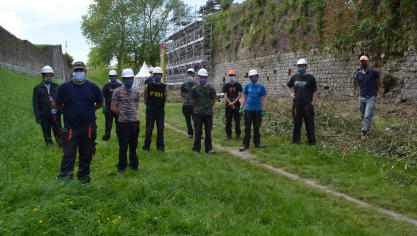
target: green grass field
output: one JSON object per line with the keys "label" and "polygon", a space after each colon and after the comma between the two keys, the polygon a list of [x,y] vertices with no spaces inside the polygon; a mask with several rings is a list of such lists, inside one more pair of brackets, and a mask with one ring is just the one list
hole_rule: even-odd
{"label": "green grass field", "polygon": [[[145,234],[166,235],[333,235],[417,235],[417,227],[391,218],[372,210],[361,208],[340,198],[333,197],[254,166],[246,161],[235,158],[224,152],[219,152],[215,155],[195,154],[191,151],[191,141],[181,134],[166,129],[166,153],[155,152],[154,144],[150,153],[143,153],[139,148],[140,168],[138,172],[129,171],[120,175],[116,170],[118,145],[114,133],[110,142],[102,142],[99,138],[97,153],[92,162],[92,184],[84,185],[75,180],[68,183],[56,182],[55,177],[58,173],[62,151],[57,148],[48,148],[44,145],[40,128],[35,122],[31,106],[32,89],[40,79],[13,73],[0,69],[0,80],[3,86],[0,95],[0,235],[141,235]],[[286,144],[286,136],[277,140],[266,138],[270,148],[255,152],[260,160],[278,165],[304,176],[311,177],[365,199],[414,214],[413,193],[405,194],[406,190],[415,192],[415,187],[408,185],[403,190],[394,188],[393,179],[378,175],[378,168],[386,162],[369,156],[357,157],[348,162],[340,162],[336,152],[328,152],[311,148],[297,148]],[[169,104],[167,111],[167,121],[178,128],[183,126],[179,104]],[[241,142],[234,140],[228,143],[220,139],[224,136],[221,125],[217,125],[213,133],[217,142],[238,147]],[[98,113],[98,138],[102,136],[104,125],[102,113]],[[139,144],[143,143],[144,125],[143,108],[141,104],[140,120],[142,129]],[[374,175],[367,189],[363,189],[367,180]],[[359,191],[350,192],[356,182]],[[399,174],[413,174],[397,170]],[[392,196],[397,195],[397,202]]]}

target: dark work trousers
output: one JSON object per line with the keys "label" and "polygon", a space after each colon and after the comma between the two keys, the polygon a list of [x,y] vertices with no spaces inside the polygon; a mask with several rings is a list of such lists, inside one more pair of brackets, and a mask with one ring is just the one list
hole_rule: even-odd
{"label": "dark work trousers", "polygon": [[208,115],[194,114],[193,116],[194,122],[195,134],[194,141],[193,150],[199,152],[201,148],[201,141],[203,125],[204,125],[205,138],[204,139],[205,151],[207,152],[211,150],[212,150],[212,140],[211,135],[213,124],[213,117],[212,115]]}
{"label": "dark work trousers", "polygon": [[245,134],[243,142],[243,146],[248,147],[250,146],[251,134],[252,124],[253,126],[254,136],[253,141],[255,145],[256,146],[260,144],[260,132],[259,130],[262,122],[261,111],[252,111],[246,110],[244,111],[245,129]]}
{"label": "dark work trousers", "polygon": [[193,114],[193,109],[191,105],[183,105],[182,111],[185,118],[187,129],[188,136],[189,135],[193,135],[194,133],[192,124]]}
{"label": "dark work trousers", "polygon": [[120,171],[124,171],[127,167],[127,152],[129,148],[129,166],[133,169],[137,170],[139,162],[136,152],[138,142],[139,132],[140,130],[139,121],[135,121],[133,122],[119,122],[118,125],[117,133],[119,141],[119,162],[117,167]]}
{"label": "dark work trousers", "polygon": [[156,122],[157,134],[156,146],[158,150],[164,150],[165,146],[164,145],[164,118],[165,114],[164,111],[153,112],[149,111],[147,112],[146,113],[146,129],[144,147],[142,148],[149,150],[151,145],[152,135],[153,129]]}
{"label": "dark work trousers", "polygon": [[44,139],[46,144],[53,144],[52,138],[51,135],[51,128],[55,137],[55,141],[56,141],[58,145],[61,145],[61,133],[62,129],[61,120],[61,116],[59,115],[51,115],[48,117],[42,117],[41,119],[41,123],[40,123],[43,134]]}
{"label": "dark work trousers", "polygon": [[302,121],[304,120],[307,135],[309,144],[312,145],[316,144],[315,133],[315,131],[314,116],[315,118],[314,107],[310,104],[306,105],[293,105],[292,111],[293,117],[294,128],[293,131],[292,143],[299,144],[301,141],[301,135]]}
{"label": "dark work trousers", "polygon": [[110,137],[112,128],[113,120],[115,121],[116,125],[116,132],[117,134],[118,120],[118,115],[111,111],[106,111],[104,115],[105,115],[105,136]]}
{"label": "dark work trousers", "polygon": [[61,163],[61,172],[58,178],[65,178],[72,179],[76,156],[78,149],[79,155],[79,164],[77,176],[80,180],[86,181],[90,181],[90,166],[92,157],[95,153],[96,126],[97,125],[92,124],[86,127],[75,129],[68,129],[64,128],[62,134],[62,143],[64,154]]}
{"label": "dark work trousers", "polygon": [[240,104],[236,103],[238,104],[235,104],[235,108],[229,107],[231,106],[226,105],[225,112],[226,121],[226,125],[225,127],[227,136],[231,136],[232,134],[232,120],[236,121],[235,122],[235,132],[237,136],[240,136],[241,132],[240,121],[240,114],[239,112],[240,108]]}

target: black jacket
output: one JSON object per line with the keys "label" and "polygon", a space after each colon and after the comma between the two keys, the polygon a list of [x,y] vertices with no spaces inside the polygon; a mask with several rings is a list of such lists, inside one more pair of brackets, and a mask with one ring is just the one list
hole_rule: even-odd
{"label": "black jacket", "polygon": [[[34,113],[36,120],[40,120],[42,118],[48,118],[51,114],[51,102],[50,100],[48,91],[43,82],[42,82],[36,86],[33,91],[33,100],[32,98]],[[57,94],[59,86],[58,84],[54,83],[52,83],[50,89],[50,94],[55,101]]]}
{"label": "black jacket", "polygon": [[121,86],[121,84],[119,83],[113,84],[109,82],[110,83],[105,84],[102,89],[102,93],[105,100],[105,106],[108,112],[109,111],[110,111],[111,104],[113,91],[117,88]]}

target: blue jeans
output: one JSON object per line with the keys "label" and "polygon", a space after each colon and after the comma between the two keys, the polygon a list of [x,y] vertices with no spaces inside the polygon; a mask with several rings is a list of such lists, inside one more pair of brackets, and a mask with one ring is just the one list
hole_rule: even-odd
{"label": "blue jeans", "polygon": [[359,96],[358,100],[362,121],[362,132],[368,132],[372,125],[372,121],[374,113],[375,113],[376,105],[376,98],[375,96],[369,97],[363,97]]}

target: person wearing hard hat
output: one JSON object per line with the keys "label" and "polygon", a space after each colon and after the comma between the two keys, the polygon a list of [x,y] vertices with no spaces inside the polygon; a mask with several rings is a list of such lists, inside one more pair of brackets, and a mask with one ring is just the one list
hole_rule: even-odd
{"label": "person wearing hard hat", "polygon": [[146,105],[147,103],[146,112],[146,131],[145,140],[143,148],[144,151],[149,151],[150,149],[152,134],[155,122],[156,123],[157,133],[156,147],[158,151],[165,151],[164,138],[164,120],[165,112],[164,110],[167,97],[166,88],[166,84],[162,83],[163,72],[161,67],[154,67],[153,70],[153,81],[145,87],[144,98]]}
{"label": "person wearing hard hat", "polygon": [[202,129],[204,124],[205,137],[204,140],[205,149],[206,153],[211,154],[216,153],[213,151],[211,134],[213,125],[213,107],[215,103],[216,97],[216,92],[213,86],[208,84],[208,73],[206,69],[203,68],[198,71],[199,80],[199,84],[192,89],[190,94],[191,102],[193,109],[193,117],[195,126],[195,130],[193,150],[195,152],[200,152],[201,146]]}
{"label": "person wearing hard hat", "polygon": [[149,70],[149,72],[151,76],[149,78],[145,79],[144,83],[145,85],[146,86],[152,82],[153,82],[153,73],[154,67],[150,67]]}
{"label": "person wearing hard hat", "polygon": [[254,69],[249,71],[248,76],[250,80],[250,83],[246,84],[243,91],[242,100],[242,108],[240,109],[240,113],[243,113],[245,122],[245,134],[242,148],[238,149],[241,151],[244,151],[248,149],[250,145],[252,124],[254,133],[253,141],[256,148],[263,148],[266,146],[260,142],[261,135],[259,130],[262,122],[262,117],[266,116],[266,98],[267,92],[266,88],[263,84],[259,82],[259,76],[258,72]]}
{"label": "person wearing hard hat", "polygon": [[[134,74],[132,69],[128,68],[122,71],[122,79],[124,83],[121,87],[117,88],[113,93],[111,107],[112,112],[118,115],[118,123],[117,132],[119,143],[119,161],[117,165],[118,172],[124,172],[128,165],[132,170],[137,170],[139,163],[136,151],[138,143],[139,131],[139,126],[140,124],[137,115],[140,95],[138,91],[132,88],[134,81]],[[127,152],[129,148],[129,164],[127,161]]]}
{"label": "person wearing hard hat", "polygon": [[118,81],[117,76],[117,72],[114,70],[110,70],[109,73],[109,82],[104,85],[102,89],[103,96],[104,98],[105,104],[103,107],[103,111],[105,118],[105,133],[102,138],[103,141],[107,141],[110,139],[111,135],[113,120],[115,120],[116,126],[116,133],[117,131],[118,119],[116,114],[110,110],[111,106],[112,97],[114,90],[121,86],[121,85]]}
{"label": "person wearing hard hat", "polygon": [[285,87],[289,95],[293,100],[292,112],[293,116],[293,130],[292,143],[297,144],[301,143],[301,132],[303,119],[306,127],[308,142],[311,146],[316,144],[315,131],[315,113],[314,109],[317,99],[317,85],[316,80],[314,76],[306,72],[308,65],[307,61],[304,59],[299,59],[297,62],[298,73],[292,76],[288,82]]}
{"label": "person wearing hard hat", "polygon": [[243,91],[242,86],[237,80],[237,75],[235,70],[229,70],[228,75],[228,82],[223,87],[224,98],[226,103],[225,111],[226,123],[225,127],[226,131],[226,139],[232,139],[232,121],[234,118],[235,124],[235,130],[236,138],[240,138],[241,133],[240,120],[240,100]]}
{"label": "person wearing hard hat", "polygon": [[53,82],[54,70],[49,66],[44,66],[41,71],[42,78],[42,82],[35,87],[33,91],[33,95],[32,100],[34,113],[37,123],[40,124],[43,134],[44,140],[47,145],[52,145],[53,143],[51,135],[51,128],[54,134],[57,145],[61,145],[61,130],[62,128],[60,111],[56,109],[55,105],[55,101],[59,85]]}
{"label": "person wearing hard hat", "polygon": [[57,94],[56,105],[63,112],[64,118],[64,128],[62,133],[63,147],[64,154],[61,163],[61,168],[60,173],[57,177],[58,180],[72,180],[77,151],[79,152],[79,164],[77,176],[81,183],[86,183],[90,182],[90,166],[92,158],[95,152],[95,142],[97,131],[95,111],[102,107],[103,101],[101,90],[96,84],[90,81],[86,80],[86,75],[87,71],[84,62],[77,61],[73,65],[72,80],[63,83],[60,87]]}
{"label": "person wearing hard hat", "polygon": [[194,77],[195,77],[195,72],[193,68],[189,68],[187,71],[187,75],[186,80],[181,86],[180,91],[182,99],[183,97],[183,102],[182,111],[186,122],[188,138],[193,138],[194,131],[193,128],[192,121],[193,109],[191,105],[191,101],[190,96],[191,91],[197,84]]}
{"label": "person wearing hard hat", "polygon": [[366,137],[370,130],[372,125],[372,121],[376,108],[377,96],[382,86],[382,80],[378,71],[370,68],[369,61],[369,56],[366,54],[361,54],[358,58],[361,66],[361,70],[356,73],[355,80],[355,89],[359,89],[359,95],[358,100],[362,122],[362,138]]}

